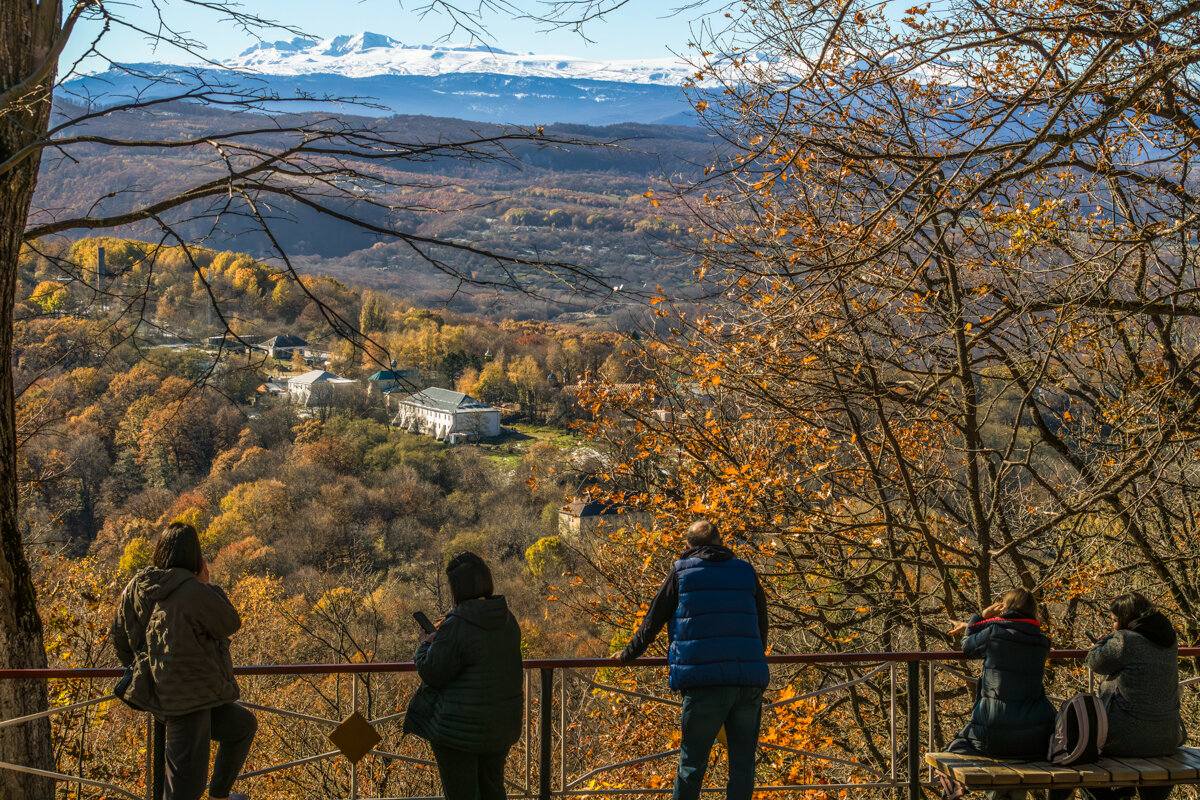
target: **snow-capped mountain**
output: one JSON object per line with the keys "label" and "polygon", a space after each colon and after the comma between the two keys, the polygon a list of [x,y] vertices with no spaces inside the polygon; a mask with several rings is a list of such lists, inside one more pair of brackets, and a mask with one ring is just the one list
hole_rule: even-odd
{"label": "snow-capped mountain", "polygon": [[[149,98],[175,96],[202,85],[241,85],[265,100],[259,106],[265,111],[340,110],[346,114],[378,115],[381,111],[404,115],[426,115],[505,124],[535,125],[559,123],[602,125],[625,123],[692,124],[691,109],[682,86],[692,73],[686,63],[668,58],[618,61],[515,53],[481,46],[408,45],[382,34],[368,32],[322,40],[302,39],[259,44],[216,66],[151,63],[128,64],[66,82],[67,100],[95,105],[116,105],[132,97]],[[355,98],[357,102],[343,102],[337,98]]]}
{"label": "snow-capped mountain", "polygon": [[225,62],[228,66],[271,75],[334,74],[346,77],[372,77],[385,75],[428,76],[468,73],[563,79],[582,79],[625,83],[680,86],[694,71],[681,59],[663,58],[632,60],[600,60],[569,56],[511,52],[480,45],[408,45],[383,34],[364,32],[351,36],[338,36],[327,40],[297,39],[257,44]]}

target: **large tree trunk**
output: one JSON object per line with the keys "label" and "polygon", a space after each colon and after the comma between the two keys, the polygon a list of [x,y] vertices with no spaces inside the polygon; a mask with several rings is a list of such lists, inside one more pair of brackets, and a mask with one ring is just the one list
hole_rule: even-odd
{"label": "large tree trunk", "polygon": [[[43,633],[29,566],[24,553],[17,504],[17,471],[13,361],[13,313],[20,247],[36,183],[40,159],[36,153],[0,172],[0,664],[5,668],[34,668],[46,666]],[[0,139],[0,165],[46,134],[50,113],[53,48],[62,20],[62,1],[2,0],[0,7]],[[43,769],[54,768],[49,721],[45,718],[18,726],[0,728],[0,761]],[[0,717],[9,718],[35,713],[48,708],[45,682],[0,680]],[[46,800],[53,795],[53,781],[5,769],[0,772],[0,800]]]}

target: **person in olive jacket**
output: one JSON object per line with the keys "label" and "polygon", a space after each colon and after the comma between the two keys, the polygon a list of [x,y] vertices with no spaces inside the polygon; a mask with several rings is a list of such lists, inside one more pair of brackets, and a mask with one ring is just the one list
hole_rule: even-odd
{"label": "person in olive jacket", "polygon": [[[239,615],[220,588],[210,583],[196,528],[184,523],[173,523],[158,537],[151,565],[137,573],[123,590],[109,634],[120,663],[134,671],[134,679],[122,699],[155,715],[165,726],[165,767],[164,800],[198,800],[208,786],[209,797],[246,800],[246,794],[229,794],[248,753],[258,725],[253,714],[235,702],[240,697],[229,650],[229,637],[241,627]],[[219,742],[210,785],[208,778],[210,739]]]}
{"label": "person in olive jacket", "polygon": [[520,738],[524,700],[520,629],[503,596],[494,595],[490,570],[478,556],[467,551],[454,558],[445,569],[455,607],[443,617],[434,633],[423,633],[414,659],[422,684],[407,710],[403,729],[431,742],[447,800],[504,800],[504,768],[509,749]]}
{"label": "person in olive jacket", "polygon": [[[997,758],[1043,760],[1055,725],[1056,711],[1044,692],[1044,669],[1050,650],[1050,643],[1036,618],[1036,600],[1026,589],[1013,589],[968,622],[954,624],[949,633],[967,633],[962,650],[968,657],[984,659],[969,723],[947,747],[950,752],[984,755]],[[1024,795],[1019,791],[1005,794]]]}
{"label": "person in olive jacket", "polygon": [[[1099,639],[1086,658],[1086,665],[1102,679],[1098,692],[1106,706],[1108,729],[1101,755],[1116,757],[1156,757],[1172,755],[1187,738],[1180,711],[1177,636],[1172,624],[1145,596],[1129,592],[1114,599],[1109,607],[1113,632]],[[1115,789],[1085,789],[1084,793],[1098,800],[1109,800],[1134,794],[1133,786]],[[1144,800],[1166,800],[1172,786],[1137,787],[1137,794]]]}

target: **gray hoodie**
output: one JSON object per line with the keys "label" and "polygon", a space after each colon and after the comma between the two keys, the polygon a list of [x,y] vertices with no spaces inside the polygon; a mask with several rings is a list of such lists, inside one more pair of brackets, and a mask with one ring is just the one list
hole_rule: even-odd
{"label": "gray hoodie", "polygon": [[138,572],[124,588],[110,632],[114,649],[122,665],[131,666],[142,652],[148,661],[152,682],[139,696],[139,703],[158,717],[177,716],[235,701],[239,696],[229,651],[229,637],[241,627],[240,617],[223,591],[217,586],[200,582],[192,571],[180,568],[165,570],[149,567]]}

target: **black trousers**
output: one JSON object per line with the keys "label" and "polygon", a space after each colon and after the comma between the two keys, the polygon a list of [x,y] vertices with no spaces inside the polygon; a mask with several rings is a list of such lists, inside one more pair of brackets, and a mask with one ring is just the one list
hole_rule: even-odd
{"label": "black trousers", "polygon": [[[257,720],[251,712],[236,703],[227,704],[183,715],[164,718],[165,728],[165,776],[163,800],[200,800],[207,786],[212,797],[227,797],[245,761],[257,728]],[[210,787],[208,777],[210,741],[218,741],[218,746]]]}
{"label": "black trousers", "polygon": [[435,744],[431,744],[438,768],[446,800],[504,800],[506,793],[504,782],[504,773],[507,751],[499,753],[475,753]]}

